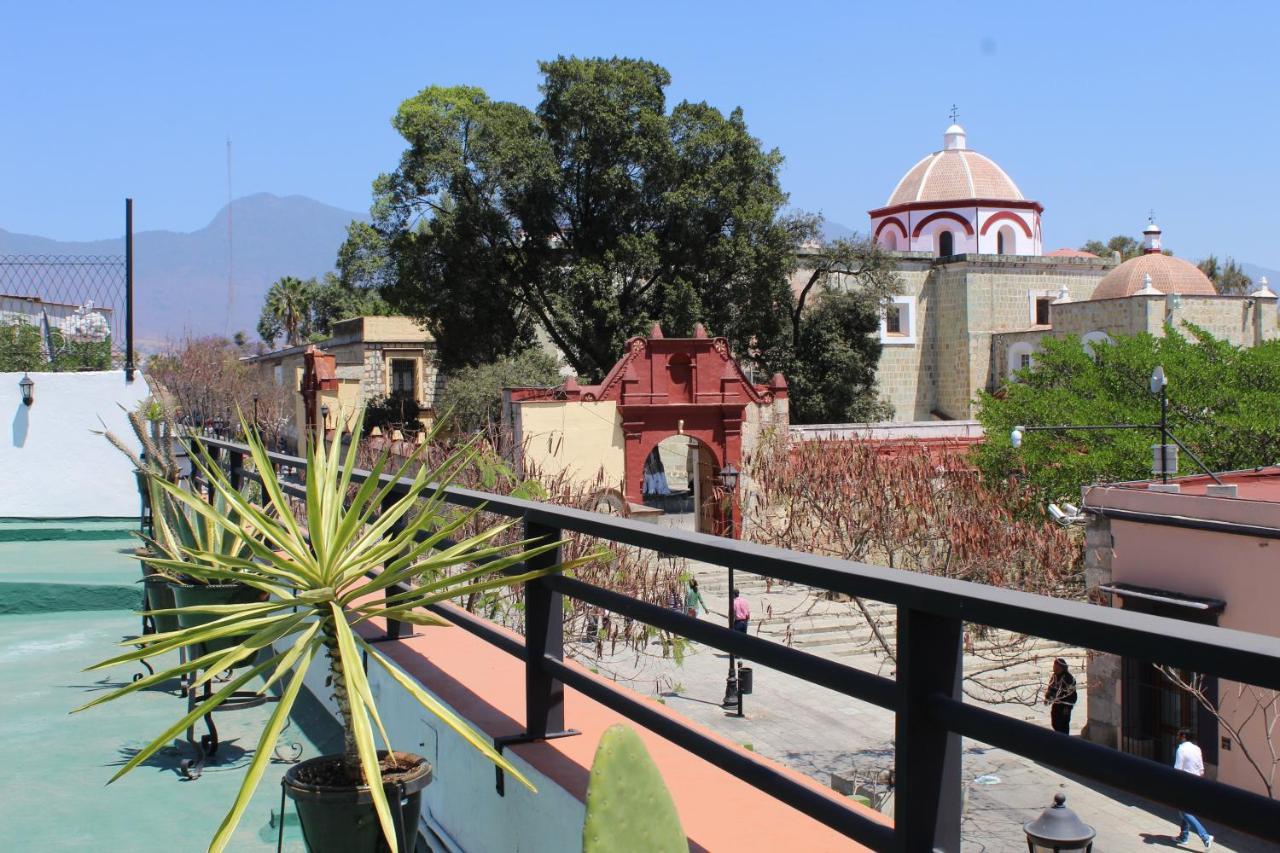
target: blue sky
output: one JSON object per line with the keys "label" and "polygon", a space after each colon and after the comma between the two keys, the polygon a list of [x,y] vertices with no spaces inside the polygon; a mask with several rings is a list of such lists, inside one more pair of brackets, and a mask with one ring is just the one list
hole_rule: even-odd
{"label": "blue sky", "polygon": [[657,2],[618,4],[584,3],[11,3],[1,15],[0,228],[66,240],[118,235],[123,196],[136,198],[138,229],[194,230],[206,224],[226,199],[226,138],[234,143],[233,193],[303,194],[346,209],[365,210],[376,173],[393,168],[403,146],[388,123],[399,102],[429,84],[475,84],[497,99],[537,103],[537,60],[561,54],[642,56],[665,65],[674,76],[669,100],[706,100],[726,110],[741,104],[752,132],[787,156],[783,180],[794,205],[861,230],[906,168],[939,145],[951,103],[957,103],[972,147],[1000,162],[1027,195],[1045,204],[1045,249],[1141,229],[1148,208],[1155,208],[1168,248],[1187,258],[1213,252],[1280,268],[1273,197],[1280,185],[1277,163],[1280,3],[971,3]]}

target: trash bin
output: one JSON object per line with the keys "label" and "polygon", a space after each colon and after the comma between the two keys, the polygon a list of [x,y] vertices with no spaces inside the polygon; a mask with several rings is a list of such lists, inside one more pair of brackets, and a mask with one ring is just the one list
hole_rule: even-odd
{"label": "trash bin", "polygon": [[751,667],[741,666],[738,670],[738,692],[741,694],[751,694],[753,691],[753,671]]}

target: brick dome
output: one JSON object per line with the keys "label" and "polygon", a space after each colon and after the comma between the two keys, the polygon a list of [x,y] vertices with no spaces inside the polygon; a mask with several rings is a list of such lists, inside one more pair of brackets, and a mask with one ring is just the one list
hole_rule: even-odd
{"label": "brick dome", "polygon": [[944,134],[944,149],[928,155],[912,167],[898,183],[888,200],[886,207],[919,202],[977,199],[1011,201],[1023,201],[1024,197],[1012,179],[994,162],[978,152],[967,149],[964,129],[953,123]]}
{"label": "brick dome", "polygon": [[1215,287],[1205,274],[1194,265],[1185,260],[1156,252],[1151,252],[1128,260],[1118,266],[1103,277],[1091,295],[1094,300],[1129,296],[1143,289],[1145,276],[1150,275],[1152,287],[1162,293],[1175,293],[1185,295],[1218,295]]}

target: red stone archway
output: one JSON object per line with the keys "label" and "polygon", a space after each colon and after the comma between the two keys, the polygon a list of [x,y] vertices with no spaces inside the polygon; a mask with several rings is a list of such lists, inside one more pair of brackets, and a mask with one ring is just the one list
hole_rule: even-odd
{"label": "red stone archway", "polygon": [[[587,402],[616,401],[625,442],[624,495],[629,502],[642,503],[644,459],[664,438],[683,434],[698,440],[709,451],[716,469],[729,464],[742,469],[742,429],[748,406],[771,406],[775,399],[786,399],[787,385],[781,374],[775,374],[767,385],[754,385],[731,355],[725,338],[710,338],[699,323],[692,338],[665,338],[656,323],[648,336],[629,339],[625,353],[598,385],[579,385],[573,377],[552,393],[558,400]],[[723,529],[723,518],[716,527]]]}

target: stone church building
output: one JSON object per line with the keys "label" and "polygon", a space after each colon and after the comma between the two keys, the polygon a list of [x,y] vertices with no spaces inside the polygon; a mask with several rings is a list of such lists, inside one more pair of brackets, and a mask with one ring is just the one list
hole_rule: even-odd
{"label": "stone church building", "polygon": [[1044,335],[1071,333],[1092,341],[1143,331],[1159,334],[1186,319],[1242,346],[1277,336],[1275,297],[1266,287],[1247,296],[1218,296],[1211,281],[1191,263],[1162,253],[1159,226],[1147,225],[1144,254],[1124,263],[1065,248],[1043,253],[1041,222],[1045,206],[1025,197],[1013,179],[994,161],[968,147],[965,129],[954,123],[944,131],[942,148],[922,158],[896,183],[884,206],[869,211],[871,236],[896,258],[902,289],[881,320],[880,392],[894,408],[894,421],[965,420],[973,416],[973,399],[980,389],[994,391],[1032,361]]}

